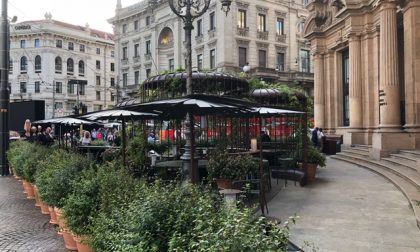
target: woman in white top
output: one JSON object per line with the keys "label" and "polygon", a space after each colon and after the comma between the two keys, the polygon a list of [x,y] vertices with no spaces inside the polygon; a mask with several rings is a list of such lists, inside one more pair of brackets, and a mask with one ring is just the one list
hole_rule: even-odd
{"label": "woman in white top", "polygon": [[90,133],[89,131],[85,131],[83,137],[82,139],[81,137],[81,145],[90,145],[91,143],[91,138]]}

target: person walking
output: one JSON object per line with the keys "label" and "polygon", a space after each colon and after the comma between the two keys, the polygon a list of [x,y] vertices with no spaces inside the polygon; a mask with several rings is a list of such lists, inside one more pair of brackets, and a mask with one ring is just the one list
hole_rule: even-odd
{"label": "person walking", "polygon": [[312,130],[311,139],[311,140],[314,146],[317,147],[318,145],[318,127],[316,127]]}
{"label": "person walking", "polygon": [[318,141],[317,144],[318,144],[317,147],[318,148],[321,153],[323,149],[323,140],[325,136],[323,133],[323,129],[321,128],[319,128],[317,134]]}

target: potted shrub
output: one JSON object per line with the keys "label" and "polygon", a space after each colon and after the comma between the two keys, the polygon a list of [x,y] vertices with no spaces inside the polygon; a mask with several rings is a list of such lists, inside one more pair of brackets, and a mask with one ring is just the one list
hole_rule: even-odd
{"label": "potted shrub", "polygon": [[306,162],[307,161],[306,169],[304,169],[302,164],[303,162],[303,155],[304,149],[300,144],[300,146],[296,154],[296,158],[298,162],[298,164],[300,168],[305,174],[307,181],[310,182],[315,180],[316,172],[317,166],[324,167],[326,166],[326,159],[324,155],[318,151],[315,147],[310,144],[308,144],[308,146],[306,150],[307,152]]}
{"label": "potted shrub", "polygon": [[227,189],[232,187],[232,181],[239,180],[244,178],[248,175],[257,171],[258,169],[258,163],[254,160],[252,156],[248,154],[230,154],[226,152],[218,151],[210,155],[207,169],[208,169],[208,175],[210,180],[215,180],[219,188]]}

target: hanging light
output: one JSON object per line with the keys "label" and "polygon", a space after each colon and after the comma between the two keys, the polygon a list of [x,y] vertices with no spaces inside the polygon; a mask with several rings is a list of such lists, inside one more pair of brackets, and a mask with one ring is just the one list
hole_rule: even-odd
{"label": "hanging light", "polygon": [[221,8],[224,13],[225,11],[226,17],[227,15],[230,10],[230,6],[232,1],[230,0],[220,0],[220,1],[222,4],[222,8]]}

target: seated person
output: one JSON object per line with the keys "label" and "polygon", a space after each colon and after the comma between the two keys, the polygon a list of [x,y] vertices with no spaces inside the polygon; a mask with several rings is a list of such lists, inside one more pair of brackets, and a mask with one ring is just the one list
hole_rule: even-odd
{"label": "seated person", "polygon": [[270,142],[271,140],[270,136],[264,131],[261,131],[261,141],[264,142]]}
{"label": "seated person", "polygon": [[80,140],[81,145],[86,146],[91,144],[91,136],[89,132],[90,131],[85,131],[83,136]]}

